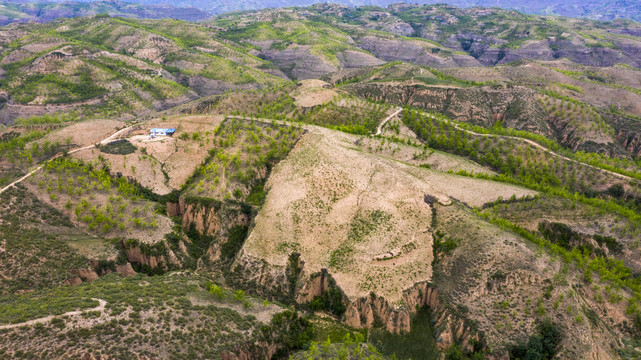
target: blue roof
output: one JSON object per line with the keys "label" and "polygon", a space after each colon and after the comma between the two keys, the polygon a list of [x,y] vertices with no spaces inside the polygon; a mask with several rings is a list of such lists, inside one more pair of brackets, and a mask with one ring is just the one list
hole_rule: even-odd
{"label": "blue roof", "polygon": [[172,133],[176,131],[176,129],[174,128],[153,128],[149,131],[154,132],[161,132]]}

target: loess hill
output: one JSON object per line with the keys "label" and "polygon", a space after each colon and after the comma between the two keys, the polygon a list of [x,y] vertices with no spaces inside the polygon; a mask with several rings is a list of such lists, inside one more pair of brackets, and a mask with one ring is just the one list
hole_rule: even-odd
{"label": "loess hill", "polygon": [[[641,76],[639,24],[629,21],[602,22],[531,15],[500,9],[460,9],[445,5],[370,7],[319,6],[226,13],[202,22],[133,19],[100,15],[39,23],[9,24],[0,30],[0,358],[266,359],[291,357],[298,359],[634,359],[641,356],[641,160]],[[149,137],[151,128],[175,128],[173,136]]]}

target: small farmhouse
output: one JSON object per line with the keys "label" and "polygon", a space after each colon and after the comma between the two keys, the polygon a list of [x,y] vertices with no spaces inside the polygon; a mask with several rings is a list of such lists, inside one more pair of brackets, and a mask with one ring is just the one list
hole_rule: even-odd
{"label": "small farmhouse", "polygon": [[173,135],[176,130],[175,128],[152,128],[149,135],[150,137],[163,136],[173,136]]}

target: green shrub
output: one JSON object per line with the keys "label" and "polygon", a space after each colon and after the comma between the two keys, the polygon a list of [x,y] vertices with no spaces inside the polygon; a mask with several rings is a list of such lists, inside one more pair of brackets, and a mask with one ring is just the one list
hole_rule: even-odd
{"label": "green shrub", "polygon": [[512,346],[509,352],[511,359],[526,360],[533,360],[537,359],[542,360],[546,360],[553,359],[556,353],[556,350],[561,340],[561,333],[557,326],[552,321],[550,318],[546,318],[537,326],[536,333],[532,334],[526,344],[519,344]]}
{"label": "green shrub", "polygon": [[114,141],[104,145],[99,145],[98,147],[101,152],[105,153],[121,155],[127,155],[135,152],[138,149],[126,139]]}
{"label": "green shrub", "polygon": [[315,311],[327,311],[336,316],[340,317],[346,312],[346,308],[343,302],[343,295],[341,291],[335,288],[331,287],[320,296],[317,296],[308,304],[309,308]]}
{"label": "green shrub", "polygon": [[216,299],[221,300],[223,300],[226,296],[224,289],[219,286],[215,284],[213,284],[209,287],[209,291]]}

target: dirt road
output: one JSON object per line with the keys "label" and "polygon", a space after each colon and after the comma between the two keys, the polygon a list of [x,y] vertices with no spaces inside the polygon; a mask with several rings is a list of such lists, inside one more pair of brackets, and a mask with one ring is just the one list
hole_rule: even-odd
{"label": "dirt road", "polygon": [[[445,119],[437,119],[431,114],[422,112],[422,114],[436,120],[441,120],[448,123],[458,130],[474,135],[484,137],[494,137],[506,139],[513,139],[527,143],[548,153],[564,160],[569,161],[597,170],[610,174],[621,179],[641,183],[641,181],[631,177],[608,170],[597,167],[565,156],[557,153],[550,149],[531,140],[519,137],[506,135],[486,134],[476,132],[462,128],[455,123]],[[246,120],[250,120],[280,123],[288,123],[284,121],[262,118],[258,118],[238,116],[227,116],[230,118],[234,118]],[[382,126],[388,121],[402,111],[404,109],[399,109],[379,124],[376,135],[380,134],[382,130]]]}
{"label": "dirt road", "polygon": [[[601,171],[622,179],[635,182],[641,182],[634,178],[608,170],[597,167],[574,159],[569,158],[563,155],[559,154],[540,144],[532,140],[514,136],[504,135],[489,134],[477,133],[473,131],[462,128],[456,124],[446,119],[437,119],[452,125],[455,129],[474,135],[484,137],[493,137],[507,139],[513,139],[527,143],[548,153],[556,157],[597,170]],[[433,119],[437,120],[434,116],[428,113],[422,113],[423,115],[431,117]]]}
{"label": "dirt road", "polygon": [[382,131],[383,126],[391,119],[400,113],[400,112],[404,109],[400,108],[398,110],[391,115],[389,116],[385,119],[378,125],[377,130],[375,135],[380,135]]}
{"label": "dirt road", "polygon": [[[0,195],[4,192],[15,185],[23,181],[38,171],[42,169],[43,165],[39,165],[38,167],[34,169],[24,176],[18,179],[6,186],[0,189]],[[127,127],[117,131],[108,137],[99,142],[103,145],[116,141],[115,137],[116,137],[130,128],[131,127]],[[72,154],[81,151],[85,150],[90,149],[97,145],[94,144],[83,147],[74,149],[69,151],[68,154]],[[59,154],[48,160],[49,161],[57,158],[62,155]]]}
{"label": "dirt road", "polygon": [[20,323],[4,325],[0,325],[0,329],[7,329],[25,326],[34,325],[38,323],[45,323],[51,321],[55,317],[68,316],[72,316],[79,315],[86,312],[94,311],[98,311],[103,312],[105,307],[107,303],[105,300],[94,298],[92,300],[98,301],[99,305],[96,307],[91,309],[79,310],[68,312],[58,315],[51,315],[46,317],[35,319]]}

